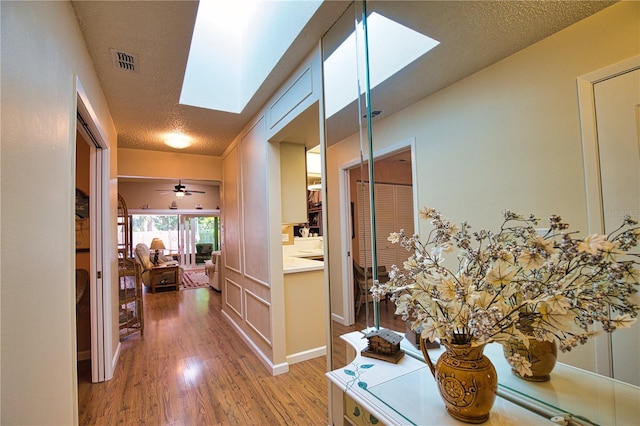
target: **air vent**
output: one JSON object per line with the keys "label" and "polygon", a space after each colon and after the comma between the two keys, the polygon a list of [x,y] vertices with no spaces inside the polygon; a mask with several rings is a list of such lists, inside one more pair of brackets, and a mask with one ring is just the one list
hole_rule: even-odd
{"label": "air vent", "polygon": [[138,72],[138,56],[134,54],[124,52],[119,50],[111,49],[113,63],[115,67],[124,70],[134,72]]}

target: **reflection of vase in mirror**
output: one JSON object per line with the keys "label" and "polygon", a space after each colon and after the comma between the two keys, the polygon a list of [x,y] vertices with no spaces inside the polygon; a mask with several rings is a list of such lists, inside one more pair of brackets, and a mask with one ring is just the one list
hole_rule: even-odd
{"label": "reflection of vase in mirror", "polygon": [[522,357],[526,359],[530,362],[532,375],[521,375],[514,367],[512,369],[513,374],[525,380],[536,382],[550,381],[550,374],[555,366],[557,358],[557,344],[553,341],[541,341],[534,338],[530,338],[529,343],[529,349],[523,343],[515,340],[503,345],[504,355],[507,359],[518,353]]}
{"label": "reflection of vase in mirror", "polygon": [[304,228],[300,228],[299,232],[301,236],[301,237],[305,238],[309,237],[309,228],[303,227]]}

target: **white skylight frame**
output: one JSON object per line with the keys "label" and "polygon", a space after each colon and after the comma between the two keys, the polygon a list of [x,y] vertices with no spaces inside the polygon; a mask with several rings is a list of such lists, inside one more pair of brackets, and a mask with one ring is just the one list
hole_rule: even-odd
{"label": "white skylight frame", "polygon": [[241,0],[200,0],[180,99],[181,104],[240,114],[249,101],[322,3],[323,0],[290,1]]}
{"label": "white skylight frame", "polygon": [[[404,26],[373,11],[367,18],[368,36],[370,85],[372,89],[405,67],[437,46],[441,42]],[[364,75],[358,76],[358,63],[364,64],[364,54],[363,49],[356,49],[357,40],[363,40],[363,29],[361,21],[357,27],[343,42],[324,62],[324,70],[325,110],[326,116],[330,117],[358,98],[358,80],[364,81]],[[360,72],[364,71],[364,67],[360,67]],[[360,89],[364,94],[364,85]]]}

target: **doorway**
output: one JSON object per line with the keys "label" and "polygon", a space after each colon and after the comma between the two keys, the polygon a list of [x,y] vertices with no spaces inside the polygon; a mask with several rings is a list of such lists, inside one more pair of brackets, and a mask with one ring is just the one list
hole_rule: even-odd
{"label": "doorway", "polygon": [[[412,234],[416,228],[416,218],[414,212],[414,206],[417,194],[413,156],[415,140],[411,139],[383,150],[375,156],[374,166],[376,222],[376,231],[372,233],[370,212],[369,187],[368,178],[362,176],[360,164],[350,164],[343,167],[343,185],[344,203],[349,214],[344,221],[350,229],[343,269],[347,285],[343,288],[345,304],[344,309],[344,325],[363,323],[366,327],[373,326],[372,302],[368,294],[371,285],[360,286],[359,282],[369,283],[372,278],[372,238],[375,238],[377,265],[381,280],[387,279],[387,275],[393,264],[400,265],[409,256],[405,251],[387,240],[390,233],[403,229],[408,233]],[[387,301],[380,311],[380,319],[389,328],[399,328],[392,326],[396,319],[394,305]],[[358,271],[364,271],[364,278],[358,281]]]}
{"label": "doorway", "polygon": [[[628,215],[633,219],[640,221],[640,111],[640,55],[578,78],[586,185],[589,232],[604,234],[609,233],[620,225],[624,216]],[[611,334],[604,333],[596,338],[596,369],[598,373],[638,386],[640,382],[640,367],[637,362],[640,355],[640,323],[636,322],[631,328],[618,330]],[[636,294],[634,303],[640,303],[640,297]]]}
{"label": "doorway", "polygon": [[[84,202],[87,219],[82,235],[76,234],[76,253],[84,258],[81,266],[88,266],[88,285],[86,290],[89,298],[90,336],[90,346],[91,382],[109,381],[113,375],[113,368],[116,364],[119,346],[115,346],[112,337],[116,319],[112,317],[112,297],[118,290],[110,285],[111,271],[109,263],[104,260],[105,254],[112,249],[108,230],[110,217],[108,192],[109,164],[109,152],[106,140],[99,128],[97,118],[80,81],[76,77],[77,116],[76,125],[76,148],[77,162],[84,175],[83,180],[86,189]],[[73,189],[76,188],[78,177],[74,176]],[[87,353],[83,352],[80,357],[87,358]]]}

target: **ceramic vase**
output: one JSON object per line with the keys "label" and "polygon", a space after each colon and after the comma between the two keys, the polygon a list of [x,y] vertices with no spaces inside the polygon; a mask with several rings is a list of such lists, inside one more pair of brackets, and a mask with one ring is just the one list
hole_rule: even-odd
{"label": "ceramic vase", "polygon": [[421,339],[421,349],[435,379],[448,414],[460,421],[477,424],[487,421],[496,398],[498,381],[496,371],[492,363],[483,353],[485,345],[473,346],[469,344],[459,345],[443,343],[445,350],[434,366],[427,353],[425,339]]}
{"label": "ceramic vase", "polygon": [[531,370],[533,374],[531,376],[521,375],[512,367],[512,371],[516,376],[525,380],[536,382],[544,382],[550,380],[550,375],[557,361],[557,345],[555,341],[541,341],[529,336],[529,349],[523,343],[516,340],[512,341],[507,344],[503,345],[504,356],[508,358],[517,353],[528,360],[531,364]]}

